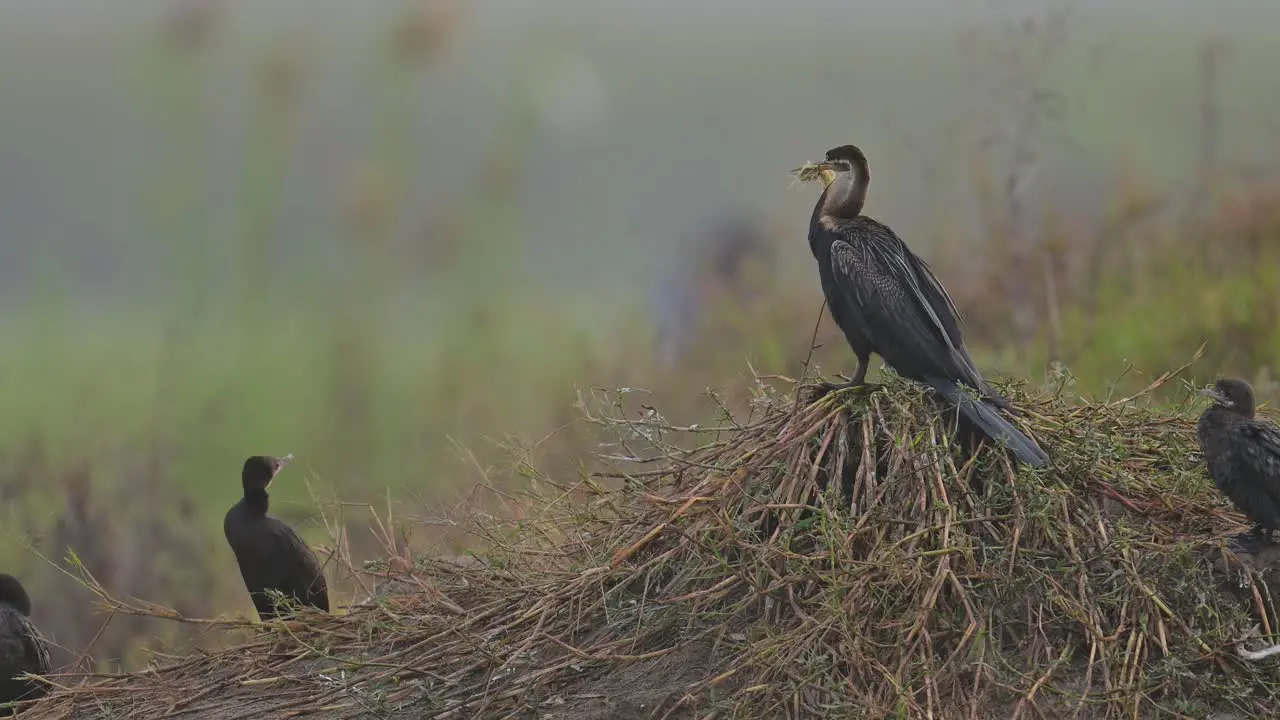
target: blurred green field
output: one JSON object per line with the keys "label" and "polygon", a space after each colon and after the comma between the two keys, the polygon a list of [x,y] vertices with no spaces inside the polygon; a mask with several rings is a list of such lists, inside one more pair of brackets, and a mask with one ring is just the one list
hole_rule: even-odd
{"label": "blurred green field", "polygon": [[[79,49],[111,82],[95,83],[83,63],[46,64],[50,74],[33,81],[19,72],[35,43],[0,44],[0,86],[11,128],[0,133],[9,201],[11,281],[0,287],[6,352],[0,354],[0,461],[6,535],[0,557],[34,589],[38,622],[64,646],[64,663],[85,649],[102,619],[84,616],[90,598],[23,546],[28,542],[56,563],[72,539],[77,556],[113,590],[209,615],[251,608],[221,534],[221,515],[239,497],[238,468],[247,454],[294,452],[300,460],[273,487],[273,509],[317,543],[334,543],[319,514],[342,520],[353,559],[378,554],[367,511],[341,502],[391,505],[399,521],[418,521],[415,544],[455,552],[465,545],[465,510],[489,509],[494,495],[471,493],[481,479],[509,491],[528,483],[521,462],[561,477],[581,471],[593,446],[590,430],[575,425],[574,393],[592,386],[648,388],[660,408],[691,422],[718,412],[703,390],[719,388],[732,408],[744,403],[748,372],[802,374],[821,301],[803,234],[816,187],[789,188],[786,170],[842,141],[874,146],[871,209],[931,261],[960,304],[983,367],[1040,383],[1065,365],[1082,395],[1136,388],[1210,343],[1195,380],[1230,371],[1258,381],[1265,396],[1280,346],[1280,183],[1235,174],[1237,165],[1274,167],[1279,108],[1265,23],[1231,27],[1232,56],[1216,94],[1223,127],[1204,217],[1191,225],[1178,216],[1130,221],[1131,207],[1155,198],[1177,208],[1193,183],[1202,134],[1193,81],[1205,31],[1170,19],[1079,19],[1039,81],[1065,98],[1062,119],[1042,149],[1046,180],[1019,242],[990,234],[974,198],[997,214],[1008,210],[998,171],[984,186],[976,150],[991,127],[1019,113],[1002,48],[1019,40],[1001,24],[980,33],[890,26],[833,27],[817,21],[753,27],[664,27],[660,54],[645,24],[612,36],[563,20],[516,29],[490,16],[484,33],[409,12],[288,34],[276,23],[240,17],[199,52],[173,45],[158,24],[123,22]],[[712,208],[759,208],[779,251],[754,304],[738,306],[709,278],[698,341],[673,369],[655,363],[645,289],[665,267],[683,263],[679,239]],[[605,136],[572,143],[548,125],[537,88],[562,41],[598,61],[611,101]],[[153,636],[202,643],[175,630],[137,623],[114,628],[93,656],[134,665],[138,644]],[[1038,321],[1031,336],[1011,333],[1009,276],[1022,276]],[[827,372],[852,369],[846,349],[825,320],[813,362]],[[414,51],[415,33],[458,44],[457,54]],[[1055,276],[1057,323],[1048,322],[1041,263]],[[101,135],[93,135],[93,101],[104,101]],[[339,52],[323,41],[351,35]]]}

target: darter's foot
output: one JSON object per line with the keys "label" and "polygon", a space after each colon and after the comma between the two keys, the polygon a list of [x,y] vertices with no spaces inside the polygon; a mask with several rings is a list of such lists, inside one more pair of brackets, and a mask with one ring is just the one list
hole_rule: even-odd
{"label": "darter's foot", "polygon": [[804,386],[801,390],[800,395],[800,400],[806,404],[810,404],[831,393],[848,389],[867,386],[866,382],[850,381],[839,383],[824,382],[825,381]]}

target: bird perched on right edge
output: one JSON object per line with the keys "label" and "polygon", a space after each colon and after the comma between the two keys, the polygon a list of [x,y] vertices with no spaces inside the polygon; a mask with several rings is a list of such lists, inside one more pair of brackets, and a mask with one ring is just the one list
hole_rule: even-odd
{"label": "bird perched on right edge", "polygon": [[1211,479],[1242,513],[1255,523],[1252,533],[1254,540],[1265,544],[1270,541],[1271,532],[1280,526],[1280,428],[1273,423],[1255,419],[1255,402],[1252,389],[1246,381],[1235,379],[1220,379],[1213,386],[1200,391],[1214,402],[1200,417],[1197,428],[1197,436]]}
{"label": "bird perched on right edge", "polygon": [[812,212],[809,233],[810,248],[818,264],[822,287],[832,316],[857,357],[858,366],[851,383],[828,386],[829,390],[864,384],[871,353],[878,353],[899,375],[929,385],[989,437],[1006,445],[1019,461],[1036,468],[1049,460],[1041,448],[1004,418],[997,409],[1009,409],[1009,402],[992,391],[970,358],[962,338],[958,312],[946,291],[930,269],[889,227],[862,214],[870,178],[866,156],[857,146],[843,145],[827,152],[825,160],[798,171],[816,168],[827,186]]}
{"label": "bird perched on right edge", "polygon": [[265,623],[281,613],[267,591],[274,590],[302,605],[329,611],[327,584],[319,560],[293,529],[278,519],[268,516],[268,486],[283,467],[293,460],[292,454],[283,457],[255,456],[246,459],[242,469],[243,498],[228,511],[224,519],[224,534],[234,553],[247,589],[260,617]]}

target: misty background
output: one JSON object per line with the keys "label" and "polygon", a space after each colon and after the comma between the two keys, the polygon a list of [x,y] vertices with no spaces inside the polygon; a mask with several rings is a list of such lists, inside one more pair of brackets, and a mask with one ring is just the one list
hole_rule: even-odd
{"label": "misty background", "polygon": [[[9,307],[29,299],[48,275],[66,281],[99,312],[153,305],[178,291],[210,301],[234,290],[239,234],[258,221],[271,233],[271,284],[284,295],[312,272],[345,273],[343,208],[355,185],[394,160],[402,182],[388,240],[424,253],[387,284],[452,294],[425,248],[431,228],[458,210],[493,161],[512,190],[502,232],[511,242],[491,262],[515,283],[530,283],[589,320],[634,300],[642,285],[669,263],[698,224],[723,212],[747,212],[793,231],[802,262],[805,213],[816,191],[788,186],[787,170],[845,141],[865,145],[875,174],[870,208],[922,251],[935,241],[924,209],[976,231],[968,163],[974,144],[1016,122],[1020,88],[1007,58],[1040,51],[1020,28],[1044,13],[1067,11],[1068,36],[1024,85],[1060,94],[1061,117],[1043,146],[1033,182],[1077,213],[1098,214],[1106,203],[1107,183],[1126,163],[1167,184],[1196,171],[1198,49],[1205,40],[1229,40],[1232,56],[1219,88],[1224,131],[1218,149],[1222,163],[1258,166],[1274,155],[1280,98],[1270,66],[1270,25],[1280,10],[1265,2],[1191,3],[1154,3],[868,2],[843,5],[821,2],[492,2],[439,7],[457,16],[431,63],[392,77],[386,36],[409,4],[306,0],[264,3],[172,2],[11,2],[0,7],[0,216],[5,219],[2,296]],[[274,62],[294,69],[287,118],[265,131],[262,68]],[[207,7],[217,40],[186,53],[167,48],[163,29]],[[270,217],[250,220],[249,177],[270,162]],[[431,333],[431,322],[414,310],[414,333]],[[206,275],[198,289],[185,282],[193,266]]]}

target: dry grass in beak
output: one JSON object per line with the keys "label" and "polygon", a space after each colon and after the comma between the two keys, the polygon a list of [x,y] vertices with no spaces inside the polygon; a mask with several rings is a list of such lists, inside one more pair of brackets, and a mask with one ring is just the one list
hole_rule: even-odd
{"label": "dry grass in beak", "polygon": [[796,182],[804,183],[819,180],[826,186],[830,184],[834,177],[834,173],[829,170],[826,165],[816,163],[806,162],[801,166],[790,171]]}

